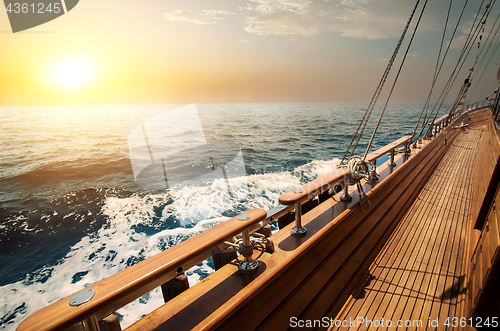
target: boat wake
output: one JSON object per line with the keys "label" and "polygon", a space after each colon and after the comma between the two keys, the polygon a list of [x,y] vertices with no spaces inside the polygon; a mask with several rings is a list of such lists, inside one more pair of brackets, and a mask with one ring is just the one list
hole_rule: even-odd
{"label": "boat wake", "polygon": [[[26,274],[23,278],[4,285],[0,289],[3,295],[0,301],[0,329],[13,330],[27,316],[43,307],[102,279],[112,275],[206,230],[241,212],[253,208],[269,209],[278,205],[278,197],[283,193],[336,168],[339,159],[329,161],[315,160],[290,170],[256,174],[233,179],[239,181],[246,181],[248,189],[246,197],[230,209],[217,213],[221,197],[205,194],[203,186],[185,186],[175,203],[168,190],[145,190],[135,193],[98,189],[92,189],[66,194],[62,199],[56,199],[52,208],[65,205],[73,208],[46,211],[45,227],[35,227],[24,217],[19,216],[25,232],[49,233],[39,247],[50,247],[52,242],[59,242],[59,237],[66,235],[69,230],[62,228],[81,227],[91,231],[81,232],[81,237],[75,236],[63,256],[49,262]],[[161,291],[156,289],[131,303],[118,311],[122,326],[126,327],[163,303]],[[186,272],[191,287],[214,271],[212,260],[207,260]],[[196,201],[197,208],[190,217],[201,221],[182,226],[176,212],[176,204]],[[57,231],[46,225],[56,218],[62,223]],[[61,222],[67,217],[72,217],[72,222]]]}

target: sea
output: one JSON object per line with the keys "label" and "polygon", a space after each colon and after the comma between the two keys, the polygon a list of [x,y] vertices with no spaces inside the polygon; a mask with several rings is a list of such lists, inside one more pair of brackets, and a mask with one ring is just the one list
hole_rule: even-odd
{"label": "sea", "polygon": [[[336,169],[366,109],[367,104],[337,104],[333,103],[291,104],[196,104],[45,106],[0,106],[0,330],[14,330],[24,318],[42,308],[139,262],[251,208],[270,209],[278,205],[278,197],[285,192]],[[186,132],[210,148],[212,142],[224,142],[234,150],[232,157],[239,160],[239,172],[233,172],[229,179],[244,183],[244,189],[238,197],[227,202],[227,190],[212,188],[215,181],[228,182],[227,178],[214,176],[211,186],[185,180],[182,189],[173,189],[166,180],[157,186],[138,181],[141,168],[132,147],[134,132],[150,133],[149,140],[162,140],[162,130],[153,133],[148,125],[167,130],[160,122],[169,120],[169,114],[182,114],[186,106],[194,117],[187,117],[187,131],[171,134],[160,144],[175,149],[174,161],[188,167],[183,152]],[[390,104],[387,109],[371,150],[376,149],[412,132],[424,104]],[[156,289],[117,311],[123,328],[163,304],[161,291]],[[192,286],[213,272],[213,262],[209,259],[186,272]],[[376,108],[355,153],[363,155],[381,109]],[[142,145],[151,153],[153,143]],[[209,172],[218,169],[213,163]],[[190,206],[184,201],[195,201]]]}

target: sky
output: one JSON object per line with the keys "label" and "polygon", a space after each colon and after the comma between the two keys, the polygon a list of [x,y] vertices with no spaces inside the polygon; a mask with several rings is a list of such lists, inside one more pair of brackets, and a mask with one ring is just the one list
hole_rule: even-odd
{"label": "sky", "polygon": [[[294,102],[369,102],[389,61],[405,25],[415,4],[414,0],[243,0],[82,0],[71,11],[49,22],[24,31],[13,33],[4,6],[0,12],[0,104],[104,104]],[[391,101],[396,102],[424,102],[430,90],[449,3],[445,0],[429,0]],[[452,71],[481,2],[469,0],[433,94],[438,96]],[[474,95],[469,95],[473,102],[481,100],[499,85],[496,76],[500,61],[499,55],[495,54],[477,87],[473,85]],[[478,48],[473,47],[446,101],[453,101],[474,63]],[[422,0],[387,82],[381,99],[387,94],[405,50],[422,6]],[[455,25],[466,0],[453,0],[445,41],[449,43]],[[500,5],[492,7],[483,36],[487,36],[500,12]],[[490,52],[495,49],[496,44],[492,44]],[[480,13],[484,13],[485,0]]]}

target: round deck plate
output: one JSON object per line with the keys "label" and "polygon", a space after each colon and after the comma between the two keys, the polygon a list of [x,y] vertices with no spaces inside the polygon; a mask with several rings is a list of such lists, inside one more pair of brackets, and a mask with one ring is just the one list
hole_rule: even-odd
{"label": "round deck plate", "polygon": [[238,216],[237,219],[241,221],[243,221],[248,220],[251,216],[248,214],[242,214]]}
{"label": "round deck plate", "polygon": [[94,289],[86,289],[74,295],[70,300],[69,305],[72,306],[78,306],[89,301],[91,299],[92,299],[96,292]]}

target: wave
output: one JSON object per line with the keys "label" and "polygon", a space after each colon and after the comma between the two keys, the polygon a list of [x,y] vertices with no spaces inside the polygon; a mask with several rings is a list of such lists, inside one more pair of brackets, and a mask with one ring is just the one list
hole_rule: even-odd
{"label": "wave", "polygon": [[[47,247],[42,241],[58,242],[64,236],[61,246],[66,245],[67,249],[57,246],[48,254],[53,257],[46,260],[40,259],[40,264],[21,270],[14,281],[2,284],[0,291],[4,294],[0,301],[0,320],[3,329],[13,329],[26,316],[49,304],[145,259],[224,221],[228,218],[250,208],[270,209],[277,205],[279,195],[300,185],[306,180],[323,174],[334,168],[338,160],[326,161],[316,160],[288,171],[252,175],[236,179],[248,183],[248,197],[225,215],[203,220],[189,227],[179,227],[175,213],[175,205],[168,191],[161,192],[152,190],[133,193],[124,190],[92,188],[67,194],[51,201],[53,211],[34,211],[11,215],[7,231],[10,237],[23,236],[41,247]],[[126,326],[163,303],[161,292],[157,289],[119,310],[122,326]],[[189,283],[193,285],[214,271],[211,261],[205,261],[187,272]],[[200,201],[199,209],[213,208],[217,201],[205,199]],[[201,199],[195,186],[185,194]],[[27,260],[42,255],[40,251],[33,251]],[[28,244],[29,250],[34,247]]]}
{"label": "wave", "polygon": [[[175,202],[169,190],[145,190],[135,183],[128,154],[127,137],[134,126],[175,106],[156,105],[79,107],[66,115],[64,106],[58,112],[61,118],[58,124],[42,125],[24,119],[41,117],[42,124],[53,123],[53,108],[24,107],[21,114],[17,106],[6,109],[6,122],[0,123],[0,129],[12,129],[8,138],[0,138],[0,143],[16,147],[1,151],[0,202],[0,262],[2,266],[0,281],[0,329],[13,330],[24,317],[49,304],[174,245],[247,209],[276,207],[279,195],[336,168],[338,161],[332,157],[342,155],[356,128],[350,119],[365,111],[360,106],[288,105],[207,105],[199,107],[200,117],[208,140],[230,140],[241,145],[247,176],[232,178],[237,183],[247,183],[246,197],[234,203],[226,210],[216,210],[224,196],[206,197],[207,187],[186,186]],[[124,327],[163,303],[161,292],[154,290],[118,311]],[[177,204],[190,201],[198,202],[191,216],[195,221],[182,227],[177,214]],[[194,284],[213,271],[209,259],[187,272],[190,283]],[[404,134],[413,129],[402,123],[409,110],[405,108],[394,116],[397,128]],[[388,143],[395,133],[381,130],[378,138],[381,144]],[[84,123],[76,120],[75,113],[87,115],[80,117]],[[183,138],[178,136],[179,144],[174,148],[181,148]],[[302,142],[309,146],[301,149]],[[34,130],[27,122],[36,125]]]}

